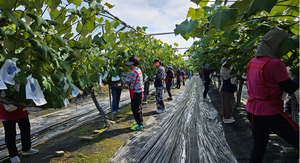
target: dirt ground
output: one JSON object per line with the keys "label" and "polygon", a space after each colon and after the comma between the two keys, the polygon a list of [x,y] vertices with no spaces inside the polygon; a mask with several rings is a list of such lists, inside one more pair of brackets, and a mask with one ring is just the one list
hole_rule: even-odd
{"label": "dirt ground", "polygon": [[[24,163],[57,163],[72,162],[76,163],[83,162],[81,163],[107,162],[114,154],[135,132],[130,130],[130,128],[135,121],[132,114],[130,114],[130,104],[121,108],[122,113],[119,113],[119,118],[114,120],[118,122],[105,130],[103,128],[103,123],[102,119],[97,119],[90,122],[75,129],[68,133],[59,136],[36,147],[34,147],[40,150],[39,154],[32,156],[20,156],[21,162]],[[250,124],[246,117],[246,109],[244,104],[242,106],[234,109],[234,116],[236,120],[233,124],[223,124],[226,138],[231,149],[235,155],[239,163],[245,163],[249,161],[249,159],[252,147],[252,138]],[[280,138],[278,139],[270,139],[264,159],[264,163],[296,163],[299,157],[297,153],[291,153],[287,154],[283,153],[282,147],[292,147],[290,145]],[[219,114],[220,118],[222,118],[222,107],[221,98],[218,90],[211,86],[209,95],[212,103]],[[156,111],[155,96],[148,98],[149,103],[143,106],[143,112],[144,122],[146,122],[151,116],[156,115]],[[80,139],[83,136],[92,136],[94,140],[88,141],[84,141]],[[65,152],[64,156],[59,157],[55,155],[55,151],[63,151]],[[102,134],[94,134],[93,130],[101,130]],[[178,92],[178,89],[173,88],[172,91],[174,93]],[[169,96],[165,93],[165,99]],[[91,157],[97,157],[96,159]]]}
{"label": "dirt ground", "polygon": [[[248,163],[253,145],[252,146],[253,141],[251,129],[251,125],[247,118],[246,101],[242,101],[242,106],[235,108],[233,115],[236,121],[231,124],[227,124],[223,123],[224,132],[228,143],[236,157],[239,163]],[[291,153],[283,153],[283,147],[292,147],[291,145],[279,137],[270,137],[270,138],[264,158],[263,163],[294,163],[298,162],[299,156],[296,152]],[[221,119],[222,117],[222,107],[221,98],[220,94],[217,89],[211,86],[209,95],[215,108],[218,112]]]}
{"label": "dirt ground", "polygon": [[[47,162],[55,163],[74,162],[78,163],[80,162],[85,163],[90,162],[88,163],[96,162],[103,163],[107,162],[114,154],[135,132],[130,129],[130,128],[135,121],[130,109],[130,104],[129,104],[121,108],[121,113],[118,113],[119,117],[113,120],[118,123],[111,125],[107,130],[103,129],[104,124],[102,119],[98,119],[94,120],[75,129],[70,132],[63,134],[36,147],[33,147],[39,149],[40,153],[32,156],[23,156],[19,155],[22,163],[49,163]],[[143,104],[143,119],[145,123],[151,116],[156,115],[156,108],[155,97],[153,93],[152,96],[148,98],[148,104]],[[84,141],[80,139],[83,136],[89,136],[94,138],[90,141]],[[56,151],[64,151],[64,156],[58,157],[56,155]],[[95,130],[99,130],[103,133],[94,134],[93,131]],[[89,159],[89,157],[94,157],[92,156],[96,156],[100,159]],[[175,93],[179,91],[173,87],[172,92]],[[165,92],[164,97],[166,100],[168,97],[167,92]],[[8,160],[4,163],[8,163],[11,161]],[[112,116],[108,115],[109,119]],[[36,113],[36,115],[42,113]],[[147,127],[147,124],[144,126]],[[89,153],[90,155],[86,154]]]}

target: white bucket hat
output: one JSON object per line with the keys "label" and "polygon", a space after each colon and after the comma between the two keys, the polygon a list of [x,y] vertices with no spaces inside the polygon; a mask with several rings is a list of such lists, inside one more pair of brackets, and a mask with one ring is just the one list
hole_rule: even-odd
{"label": "white bucket hat", "polygon": [[227,62],[228,60],[225,56],[224,58],[222,58],[221,62],[222,64],[222,68]]}

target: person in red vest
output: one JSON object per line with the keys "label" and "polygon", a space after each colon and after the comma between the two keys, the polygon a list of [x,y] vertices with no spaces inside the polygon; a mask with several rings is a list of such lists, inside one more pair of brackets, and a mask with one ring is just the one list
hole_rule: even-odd
{"label": "person in red vest", "polygon": [[168,65],[167,67],[168,69],[165,80],[166,84],[167,91],[169,96],[169,100],[172,100],[172,96],[171,92],[170,88],[171,89],[172,82],[174,77],[174,73],[172,69],[173,69],[172,65]]}
{"label": "person in red vest", "polygon": [[138,66],[140,62],[139,58],[137,56],[133,56],[129,58],[129,62],[126,62],[125,65],[130,66],[128,67],[132,70],[129,74],[128,73],[126,78],[122,77],[121,79],[124,83],[129,85],[129,89],[131,101],[131,109],[136,122],[132,128],[131,126],[131,130],[143,130],[144,125],[143,121],[142,106],[142,95],[144,86],[143,85],[143,77],[141,69]]}
{"label": "person in red vest", "polygon": [[0,104],[0,119],[2,122],[4,127],[5,135],[5,141],[9,154],[10,159],[12,163],[16,163],[20,162],[20,160],[18,156],[18,150],[16,146],[16,124],[17,122],[20,130],[22,149],[22,155],[30,155],[38,153],[40,151],[37,149],[32,149],[31,146],[30,130],[30,126],[29,117],[28,119],[29,112],[22,107],[17,107],[13,105],[8,106],[8,105],[3,106],[5,105]]}
{"label": "person in red vest", "polygon": [[283,55],[278,51],[288,34],[283,30],[274,26],[268,33],[263,36],[256,53],[257,56],[248,63],[247,70],[247,84],[248,88],[247,92],[249,96],[247,103],[247,117],[251,123],[254,143],[250,160],[251,163],[262,163],[269,137],[269,133],[273,132],[294,146],[299,150],[299,127],[287,114],[283,112],[283,101],[281,98],[283,91],[291,94],[300,88],[296,83],[291,80],[284,63],[280,60]]}

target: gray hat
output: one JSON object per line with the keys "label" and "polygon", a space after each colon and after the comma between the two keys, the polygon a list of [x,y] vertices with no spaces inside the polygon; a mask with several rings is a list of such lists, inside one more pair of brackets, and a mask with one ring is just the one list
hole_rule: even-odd
{"label": "gray hat", "polygon": [[172,65],[168,65],[167,68],[173,69]]}
{"label": "gray hat", "polygon": [[280,59],[282,56],[282,55],[279,51],[279,49],[287,36],[289,34],[282,29],[277,27],[273,27],[269,32],[262,37],[261,42],[257,50],[256,55],[259,56],[268,56],[274,58]]}
{"label": "gray hat", "polygon": [[225,57],[224,58],[223,57],[221,61],[222,67],[227,63],[228,59]]}
{"label": "gray hat", "polygon": [[128,61],[130,62],[126,62],[125,65],[129,66],[134,64],[134,62]]}

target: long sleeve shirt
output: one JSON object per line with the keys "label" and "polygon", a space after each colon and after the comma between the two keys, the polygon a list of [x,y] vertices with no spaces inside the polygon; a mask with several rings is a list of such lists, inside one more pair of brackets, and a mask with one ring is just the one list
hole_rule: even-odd
{"label": "long sleeve shirt", "polygon": [[222,67],[220,71],[220,75],[222,80],[229,80],[227,79],[235,77],[238,75],[236,74],[231,74],[233,75],[230,74],[231,70],[226,67]]}
{"label": "long sleeve shirt", "polygon": [[171,82],[174,77],[174,73],[170,70],[168,70],[166,74],[166,77],[168,77],[168,82]]}
{"label": "long sleeve shirt", "polygon": [[163,66],[160,66],[157,72],[155,82],[157,83],[161,83],[162,86],[164,86],[165,72],[165,70]]}
{"label": "long sleeve shirt", "polygon": [[207,69],[203,69],[203,75],[204,79],[203,77],[204,81],[209,80],[209,77],[210,73],[214,70]]}
{"label": "long sleeve shirt", "polygon": [[[138,79],[137,76],[139,74],[136,74],[141,72],[142,71],[138,68],[135,69],[133,69],[128,75],[127,73],[127,77],[122,77],[121,79],[124,84],[128,84],[129,85],[129,89],[134,89],[136,93],[142,93],[144,87],[143,84],[143,76],[141,75],[138,76]],[[137,81],[135,86],[134,88],[134,84],[136,80],[137,79]],[[137,73],[133,72],[136,71]]]}

